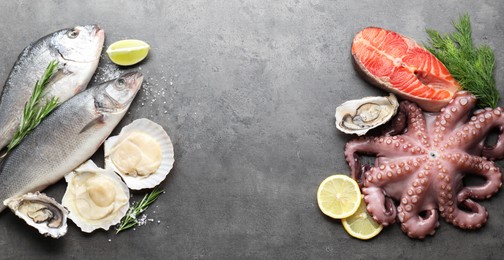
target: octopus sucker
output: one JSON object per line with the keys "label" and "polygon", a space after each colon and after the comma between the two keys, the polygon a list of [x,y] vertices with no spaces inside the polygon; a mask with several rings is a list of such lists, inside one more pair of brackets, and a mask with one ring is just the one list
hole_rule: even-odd
{"label": "octopus sucker", "polygon": [[388,226],[390,224],[394,223],[396,219],[397,211],[394,203],[391,198],[386,196],[382,190],[377,188],[373,188],[365,189],[364,187],[363,192],[364,196],[364,200],[367,205],[367,210],[372,214],[374,219],[379,222],[384,226]]}
{"label": "octopus sucker", "polygon": [[[482,156],[486,157],[492,160],[496,160],[503,159],[504,157],[504,123],[498,127],[498,132],[499,132],[497,140],[495,144],[491,146],[485,146],[484,143],[484,139],[483,142],[482,140],[480,145],[482,153],[481,151]],[[504,122],[504,117],[500,117],[500,113],[498,116],[494,113],[494,117],[497,117],[501,119],[500,121]]]}
{"label": "octopus sucker", "polygon": [[[390,225],[396,221],[400,222],[402,231],[412,238],[422,239],[429,235],[433,235],[439,224],[439,216],[455,226],[465,229],[476,229],[482,227],[488,219],[488,211],[474,200],[490,199],[502,186],[502,173],[492,160],[504,157],[504,119],[502,108],[480,110],[471,115],[477,98],[465,91],[459,91],[448,105],[437,114],[422,111],[416,104],[408,101],[401,101],[397,115],[389,122],[395,129],[386,129],[386,134],[379,136],[357,138],[348,142],[345,149],[345,155],[353,177],[360,184],[368,210],[375,220],[383,225]],[[375,164],[366,166],[363,171],[358,156],[363,154],[376,156]],[[475,186],[464,186],[464,178],[471,175],[483,179],[482,183]],[[488,146],[485,141],[490,132],[499,129],[497,143]]]}
{"label": "octopus sucker", "polygon": [[[500,169],[496,167],[494,163],[490,161],[483,161],[483,158],[476,158],[478,159],[468,160],[468,161],[473,163],[463,163],[464,169],[468,174],[472,174],[480,176],[485,178],[485,182],[481,185],[475,186],[469,186],[465,187],[460,191],[458,196],[466,197],[477,199],[486,199],[490,198],[493,194],[497,193],[500,188],[502,184],[501,180],[502,176]],[[479,166],[484,165],[481,167]]]}
{"label": "octopus sucker", "polygon": [[[453,211],[445,220],[460,228],[467,229],[475,229],[480,227],[485,224],[488,218],[488,213],[484,207],[470,199],[466,199],[460,203],[458,207],[453,207]],[[460,209],[459,206],[461,206],[465,209]]]}
{"label": "octopus sucker", "polygon": [[427,235],[434,235],[436,229],[439,225],[438,217],[438,213],[436,209],[429,209],[422,212],[424,216],[417,214],[408,219],[401,224],[401,230],[406,233],[413,238],[423,239]]}

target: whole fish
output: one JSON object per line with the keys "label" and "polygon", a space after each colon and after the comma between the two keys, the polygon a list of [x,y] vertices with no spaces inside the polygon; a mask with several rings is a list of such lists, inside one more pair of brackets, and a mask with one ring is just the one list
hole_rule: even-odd
{"label": "whole fish", "polygon": [[58,69],[48,83],[44,95],[49,98],[54,96],[58,98],[58,103],[62,103],[71,97],[85,89],[96,69],[98,64],[105,37],[104,31],[98,25],[87,25],[57,31],[42,38],[26,47],[18,58],[1,90],[0,105],[0,150],[10,142],[19,125],[24,105],[29,100],[36,82],[42,75],[50,61],[55,60],[59,62]]}
{"label": "whole fish", "polygon": [[130,72],[115,80],[92,87],[70,99],[55,110],[16,147],[7,156],[0,167],[0,213],[5,207],[2,202],[11,197],[42,190],[61,179],[68,173],[90,158],[109,135],[123,117],[140,88],[143,78],[142,74],[138,72]]}

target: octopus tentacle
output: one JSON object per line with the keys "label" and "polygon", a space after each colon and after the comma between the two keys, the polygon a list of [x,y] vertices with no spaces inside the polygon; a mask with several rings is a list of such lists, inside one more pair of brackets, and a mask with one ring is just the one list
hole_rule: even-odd
{"label": "octopus tentacle", "polygon": [[346,160],[350,167],[351,171],[351,177],[355,179],[360,184],[362,184],[362,176],[361,165],[359,159],[359,154],[375,155],[378,157],[385,156],[390,157],[394,157],[400,154],[405,150],[413,149],[415,153],[417,152],[425,152],[421,148],[410,145],[404,146],[405,141],[404,139],[400,139],[396,136],[391,137],[365,137],[350,141],[346,144],[345,151]]}
{"label": "octopus tentacle", "polygon": [[[493,114],[493,126],[498,128],[499,132],[497,140],[495,144],[491,146],[483,146],[481,154],[483,156],[491,159],[492,160],[498,160],[504,158],[504,116],[502,116],[504,109],[499,107],[490,112]],[[486,118],[488,116],[485,114]]]}
{"label": "octopus tentacle", "polygon": [[418,118],[422,119],[423,115],[420,110],[416,104],[408,101],[402,101],[399,106],[395,117],[391,121],[383,131],[383,135],[391,136],[405,133],[410,132],[415,130],[415,124]]}
{"label": "octopus tentacle", "polygon": [[[369,171],[365,172],[364,177],[365,186],[373,186],[382,187],[388,184],[401,181],[417,171],[417,169],[421,167],[422,163],[421,157],[417,157],[418,161],[412,158],[407,159],[403,158],[391,159],[383,160],[382,157],[378,157],[376,166],[369,169]],[[396,197],[400,196],[400,193],[396,194],[387,194]],[[398,193],[402,190],[398,189]]]}
{"label": "octopus tentacle", "polygon": [[371,187],[367,188],[363,188],[362,191],[364,195],[364,200],[367,205],[367,211],[372,215],[374,220],[384,226],[394,223],[396,218],[397,213],[395,205],[390,197],[385,196],[384,190],[378,187]]}
{"label": "octopus tentacle", "polygon": [[468,119],[469,113],[476,103],[477,100],[475,96],[470,94],[465,91],[460,91],[455,94],[454,98],[450,101],[449,106],[442,108],[440,112],[437,116],[433,126],[434,132],[440,135],[440,140],[442,140],[444,135],[451,132],[454,129],[458,127],[464,122]]}
{"label": "octopus tentacle", "polygon": [[351,170],[351,176],[360,184],[362,184],[362,177],[361,166],[358,155],[361,154],[375,155],[377,158],[384,157],[394,158],[405,153],[409,153],[414,156],[425,155],[428,151],[412,142],[402,136],[386,136],[384,137],[365,137],[350,141],[346,144],[345,151],[345,156]]}
{"label": "octopus tentacle", "polygon": [[349,165],[351,172],[351,177],[359,183],[359,185],[362,185],[362,171],[361,166],[358,155],[359,153],[370,154],[379,152],[377,151],[368,151],[368,147],[372,147],[371,142],[372,144],[371,138],[365,137],[350,141],[346,144],[345,149],[345,156],[346,160]]}
{"label": "octopus tentacle", "polygon": [[459,196],[474,198],[479,199],[489,198],[499,190],[502,185],[502,175],[500,169],[491,161],[487,161],[483,158],[479,157],[470,157],[466,155],[461,158],[460,165],[462,171],[467,172],[471,174],[476,174],[485,178],[486,180],[484,184],[477,186],[466,186],[459,192]]}
{"label": "octopus tentacle", "polygon": [[439,224],[437,210],[433,207],[435,206],[432,201],[426,194],[430,193],[431,180],[430,176],[433,175],[432,168],[439,161],[435,160],[430,160],[424,163],[422,168],[416,172],[416,178],[411,181],[401,199],[400,204],[397,209],[398,213],[398,218],[402,224],[401,223],[401,228],[409,237],[422,239],[429,234],[433,235]]}
{"label": "octopus tentacle", "polygon": [[[440,214],[443,218],[447,219],[449,215],[453,212],[456,199],[454,196],[454,192],[456,189],[455,185],[456,185],[448,175],[449,171],[448,170],[451,165],[445,162],[445,164],[441,164],[437,176],[438,180],[437,187],[435,187],[439,209]],[[445,160],[447,159],[455,161],[457,157],[449,155],[449,158],[444,158]]]}
{"label": "octopus tentacle", "polygon": [[[481,227],[487,220],[488,214],[485,208],[479,204],[471,200],[470,197],[471,193],[463,190],[459,191],[456,190],[457,185],[460,181],[447,175],[441,175],[441,187],[438,194],[439,210],[442,217],[447,221],[458,227],[466,229],[472,229]],[[459,161],[462,157],[458,153],[449,159],[453,161]],[[458,207],[463,206],[464,210]]]}
{"label": "octopus tentacle", "polygon": [[476,103],[476,97],[464,91],[459,91],[451,101],[449,106],[443,108],[432,124],[434,146],[439,147],[441,151],[452,148],[456,146],[462,146],[470,140],[471,140],[472,136],[464,131],[468,131],[470,127],[460,128],[467,120],[469,112]]}
{"label": "octopus tentacle", "polygon": [[427,235],[434,235],[436,229],[439,225],[438,217],[438,213],[436,209],[430,209],[424,211],[424,218],[418,214],[414,214],[416,215],[410,217],[407,221],[401,223],[401,227],[402,231],[406,233],[409,237],[423,239]]}
{"label": "octopus tentacle", "polygon": [[406,133],[401,137],[406,138],[411,138],[416,141],[421,140],[421,143],[428,146],[430,137],[425,134],[426,125],[426,121],[421,109],[414,103],[403,101],[400,105],[400,110],[407,114],[408,120],[407,128]]}
{"label": "octopus tentacle", "polygon": [[433,161],[429,161],[424,163],[422,168],[416,171],[416,175],[408,182],[407,187],[401,197],[400,204],[397,209],[398,213],[399,220],[402,222],[406,222],[410,218],[418,213],[419,204],[420,206],[424,201],[425,195],[429,188],[431,183],[431,179],[429,177],[433,174],[430,170],[434,164]]}
{"label": "octopus tentacle", "polygon": [[479,155],[489,159],[492,160],[499,160],[504,159],[504,125],[503,125],[496,128],[498,131],[498,135],[497,139],[493,145],[489,145],[486,143],[486,139],[481,140],[475,147],[474,152],[475,155]]}
{"label": "octopus tentacle", "polygon": [[391,120],[390,122],[391,123],[384,126],[382,131],[382,135],[386,136],[390,136],[402,134],[406,128],[407,126],[407,111],[404,111],[404,106],[400,105],[396,114]]}
{"label": "octopus tentacle", "polygon": [[[469,122],[461,127],[453,134],[460,140],[449,145],[451,147],[458,146],[465,150],[469,150],[474,149],[474,154],[483,156],[491,159],[504,158],[504,135],[502,128],[504,125],[504,118],[503,114],[504,112],[502,108],[498,108],[493,110],[484,110],[481,112],[472,116]],[[490,131],[495,128],[499,128],[500,132],[497,142],[494,146],[484,146],[484,141]],[[476,150],[472,147],[477,147]]]}
{"label": "octopus tentacle", "polygon": [[464,229],[471,229],[480,228],[484,224],[485,224],[488,218],[488,213],[484,207],[468,198],[460,202],[460,206],[461,204],[471,212],[467,212],[458,208],[459,207],[454,207],[453,212],[445,219],[454,225]]}

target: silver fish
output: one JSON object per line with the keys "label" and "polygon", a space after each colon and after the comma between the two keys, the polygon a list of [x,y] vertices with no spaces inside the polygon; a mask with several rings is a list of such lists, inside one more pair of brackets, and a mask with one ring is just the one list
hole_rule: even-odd
{"label": "silver fish", "polygon": [[71,97],[85,89],[96,69],[98,64],[105,37],[104,31],[98,25],[90,25],[86,26],[78,26],[72,29],[63,29],[48,35],[31,44],[24,49],[12,69],[2,89],[2,94],[0,100],[0,150],[8,144],[19,126],[21,114],[25,103],[29,100],[36,82],[42,75],[50,61],[55,60],[59,62],[58,69],[48,83],[44,94],[47,98],[58,97],[58,102],[62,103]]}
{"label": "silver fish", "polygon": [[[124,116],[140,87],[144,76],[138,72],[130,72],[115,80],[90,88],[70,99],[55,110],[15,148],[8,154],[0,167],[0,203],[11,197],[19,196],[30,192],[41,191],[50,185],[56,182],[91,157]],[[0,205],[0,212],[4,209],[5,205]]]}

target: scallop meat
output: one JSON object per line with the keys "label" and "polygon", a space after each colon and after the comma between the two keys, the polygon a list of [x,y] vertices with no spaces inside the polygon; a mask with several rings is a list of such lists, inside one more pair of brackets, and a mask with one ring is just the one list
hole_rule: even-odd
{"label": "scallop meat", "polygon": [[102,229],[107,230],[112,226],[118,224],[129,208],[129,199],[130,195],[129,190],[125,183],[114,173],[112,169],[104,169],[97,167],[93,161],[89,160],[64,177],[67,183],[67,188],[62,200],[62,204],[70,210],[69,218],[84,232],[89,233],[97,229]]}
{"label": "scallop meat", "polygon": [[135,120],[135,121],[121,129],[119,135],[108,138],[105,142],[105,166],[111,168],[118,173],[131,190],[137,190],[155,187],[161,183],[166,177],[172,168],[174,163],[174,152],[173,145],[170,138],[161,125],[144,118]]}

